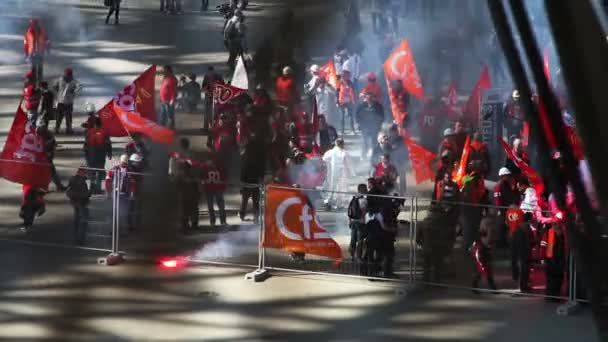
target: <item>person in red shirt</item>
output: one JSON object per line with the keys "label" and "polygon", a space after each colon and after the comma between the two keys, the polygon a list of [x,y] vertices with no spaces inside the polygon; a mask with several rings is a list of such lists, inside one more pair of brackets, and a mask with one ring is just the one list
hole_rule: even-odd
{"label": "person in red shirt", "polygon": [[277,104],[281,106],[286,107],[286,112],[290,118],[294,106],[299,100],[296,87],[296,83],[295,79],[293,75],[293,69],[289,66],[283,67],[282,76],[277,77],[276,84],[276,98]]}
{"label": "person in red shirt", "polygon": [[171,66],[165,65],[163,68],[163,78],[160,87],[160,96],[161,108],[160,113],[161,115],[160,124],[167,127],[174,129],[175,125],[175,103],[177,96],[177,78],[175,77]]}
{"label": "person in red shirt", "polygon": [[213,151],[220,155],[227,156],[230,148],[234,146],[235,141],[236,137],[235,126],[228,121],[228,116],[222,112],[213,126],[211,136],[208,137],[208,146],[213,149]]}
{"label": "person in red shirt", "polygon": [[220,156],[216,154],[214,158],[204,163],[201,168],[203,189],[206,197],[211,227],[215,227],[216,217],[214,205],[217,204],[219,211],[221,225],[227,225],[225,208],[224,193],[226,189],[226,172],[223,166],[219,161]]}
{"label": "person in red shirt", "polygon": [[391,162],[389,154],[383,154],[380,161],[374,168],[372,176],[377,179],[381,179],[383,184],[384,189],[388,192],[391,192],[397,180],[398,176],[398,172],[396,167]]}
{"label": "person in red shirt", "polygon": [[27,111],[28,119],[32,124],[35,128],[38,115],[38,110],[41,98],[41,92],[36,83],[33,71],[26,72],[26,78],[23,91],[23,99],[24,105]]}
{"label": "person in red shirt", "polygon": [[375,73],[372,72],[368,74],[367,79],[368,83],[365,86],[363,90],[358,97],[364,98],[367,94],[371,94],[371,98],[374,102],[382,104],[384,99],[383,98],[383,92],[381,86],[376,82],[377,77]]}
{"label": "person in red shirt", "polygon": [[92,193],[102,193],[101,184],[102,186],[102,181],[105,177],[105,160],[106,156],[110,161],[112,157],[112,147],[110,138],[104,131],[101,126],[101,120],[96,116],[91,125],[86,131],[85,142],[83,148],[87,165],[91,169],[91,189]]}
{"label": "person in red shirt", "polygon": [[[409,104],[410,97],[408,92],[403,86],[402,81],[398,80],[391,82],[390,96],[396,104],[397,110],[401,113],[407,113]],[[404,126],[407,125],[408,120],[408,116],[405,116],[403,124]]]}
{"label": "person in red shirt", "polygon": [[484,178],[486,178],[491,167],[491,161],[489,152],[486,144],[482,142],[482,138],[480,132],[475,132],[473,135],[472,140],[470,144],[470,150],[469,161],[479,161],[481,168],[480,172]]}
{"label": "person in red shirt", "polygon": [[29,25],[24,36],[24,51],[25,57],[30,63],[33,74],[36,82],[40,82],[43,78],[43,72],[44,56],[50,52],[50,42],[46,30],[42,27],[40,25],[37,19],[33,18],[29,20]]}

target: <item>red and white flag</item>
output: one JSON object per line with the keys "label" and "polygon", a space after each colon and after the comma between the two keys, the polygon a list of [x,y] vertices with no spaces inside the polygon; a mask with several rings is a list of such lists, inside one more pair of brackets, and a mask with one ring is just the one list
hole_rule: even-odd
{"label": "red and white flag", "polygon": [[172,144],[174,141],[175,133],[174,131],[146,118],[136,113],[122,109],[116,103],[113,108],[116,116],[120,121],[122,125],[129,133],[136,132],[146,135],[152,140],[164,144]]}
{"label": "red and white flag", "polygon": [[31,186],[44,189],[48,188],[51,178],[50,165],[44,150],[45,146],[45,142],[43,138],[37,134],[34,128],[27,119],[27,116],[19,104],[19,106],[0,157],[0,177],[4,178],[12,182]]}
{"label": "red and white flag", "polygon": [[407,134],[402,134],[404,142],[408,149],[409,155],[414,173],[416,185],[428,180],[434,180],[435,176],[435,171],[432,165],[437,156],[425,148],[417,144],[416,142],[409,138]]}

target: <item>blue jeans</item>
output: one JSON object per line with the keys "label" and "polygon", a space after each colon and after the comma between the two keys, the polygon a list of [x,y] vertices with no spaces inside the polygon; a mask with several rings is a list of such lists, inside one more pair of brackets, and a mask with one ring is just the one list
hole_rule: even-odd
{"label": "blue jeans", "polygon": [[209,213],[210,223],[211,225],[215,225],[216,218],[215,214],[214,203],[216,203],[219,209],[220,218],[220,222],[225,225],[226,221],[226,216],[225,207],[224,194],[221,192],[206,192],[207,204]]}
{"label": "blue jeans", "polygon": [[353,259],[356,257],[359,259],[361,258],[361,249],[357,250],[357,245],[366,237],[364,236],[365,230],[365,224],[360,222],[354,221],[350,223],[351,234],[349,251]]}
{"label": "blue jeans", "polygon": [[174,129],[175,125],[175,110],[174,105],[171,105],[167,103],[161,103],[160,112],[161,115],[160,120],[160,124],[163,126],[168,127],[172,129]]}

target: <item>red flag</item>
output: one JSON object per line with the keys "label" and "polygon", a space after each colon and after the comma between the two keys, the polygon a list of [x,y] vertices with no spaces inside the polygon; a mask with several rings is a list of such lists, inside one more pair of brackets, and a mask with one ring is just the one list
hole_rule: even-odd
{"label": "red flag", "polygon": [[424,92],[416,66],[413,54],[410,48],[409,43],[406,39],[403,39],[399,47],[390,54],[384,64],[384,69],[387,80],[390,81],[401,80],[405,89],[420,100],[423,100],[424,96]]}
{"label": "red flag", "polygon": [[46,189],[51,180],[50,165],[44,150],[45,141],[41,136],[37,135],[36,131],[28,121],[25,113],[19,105],[12,125],[0,157],[0,177],[4,178],[12,182],[27,185],[38,188]]}
{"label": "red flag", "polygon": [[454,181],[460,186],[462,186],[464,177],[466,174],[466,169],[469,161],[469,157],[471,148],[470,145],[470,140],[471,138],[469,134],[466,139],[464,144],[463,151],[460,162],[455,174]]}
{"label": "red flag", "polygon": [[246,94],[246,90],[241,89],[227,84],[215,83],[213,87],[213,99],[215,106],[215,111],[222,111],[227,110],[230,102],[240,96]]}
{"label": "red flag", "polygon": [[327,257],[339,261],[343,258],[341,248],[320,223],[316,212],[301,189],[287,189],[268,186],[266,194],[266,202],[264,236],[262,243],[263,247],[280,249],[290,252],[297,252]]}
{"label": "red flag", "polygon": [[551,77],[549,59],[549,48],[547,47],[545,47],[543,57],[543,63],[544,71],[546,78],[549,83],[551,83]]}
{"label": "red flag", "polygon": [[127,111],[116,105],[114,105],[114,110],[121,123],[128,132],[139,132],[149,137],[156,142],[164,144],[173,144],[175,134],[173,130],[162,126],[153,121],[147,119],[139,114]]}
{"label": "red flag", "polygon": [[445,108],[449,119],[453,121],[460,117],[462,113],[462,109],[458,105],[458,98],[456,86],[456,82],[452,81],[449,86],[447,92],[444,104],[445,104]]}
{"label": "red flag", "polygon": [[338,83],[337,74],[334,62],[335,61],[331,60],[329,62],[320,68],[321,73],[324,75],[327,81],[334,89],[338,89]]}
{"label": "red flag", "polygon": [[464,114],[464,120],[469,123],[473,125],[473,127],[478,128],[481,103],[481,97],[483,90],[487,89],[491,87],[491,82],[488,67],[484,66],[481,73],[480,77],[472,91],[463,110]]}
{"label": "red flag", "polygon": [[101,119],[103,128],[106,133],[111,136],[126,136],[128,134],[116,116],[113,108],[115,104],[127,111],[140,113],[149,120],[157,122],[157,117],[155,107],[155,87],[156,65],[152,65],[145,71],[131,84],[127,86],[97,112]]}
{"label": "red flag", "polygon": [[427,180],[434,180],[435,176],[435,171],[432,166],[432,162],[436,159],[436,155],[425,148],[419,145],[405,134],[402,135],[408,150],[417,185]]}
{"label": "red flag", "polygon": [[537,192],[537,194],[541,194],[544,189],[543,179],[524,161],[520,158],[517,155],[510,146],[506,143],[502,137],[499,137],[499,140],[503,147],[506,153],[508,158],[512,160],[517,167],[521,170],[523,175],[527,177],[531,184]]}

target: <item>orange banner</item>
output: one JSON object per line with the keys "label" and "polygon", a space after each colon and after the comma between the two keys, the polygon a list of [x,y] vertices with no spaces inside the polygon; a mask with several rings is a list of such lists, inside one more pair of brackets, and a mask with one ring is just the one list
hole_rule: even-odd
{"label": "orange banner", "polygon": [[159,143],[166,144],[171,144],[174,142],[175,132],[168,128],[164,127],[133,112],[127,111],[116,105],[113,108],[116,115],[124,127],[129,133],[134,132],[138,132],[147,136],[151,139]]}
{"label": "orange banner", "polygon": [[456,174],[454,178],[454,182],[455,182],[460,186],[462,186],[463,179],[466,174],[467,165],[469,161],[470,149],[471,151],[470,144],[470,139],[471,139],[470,135],[466,138],[464,146],[463,151],[459,165],[456,171]]}
{"label": "orange banner", "polygon": [[267,186],[266,201],[264,236],[262,243],[263,247],[280,249],[290,252],[297,252],[327,257],[340,261],[342,257],[342,252],[340,247],[320,224],[314,208],[310,203],[306,195],[300,189],[290,189]]}
{"label": "orange banner", "polygon": [[432,162],[436,159],[437,156],[423,147],[419,145],[414,141],[410,139],[404,133],[403,138],[408,150],[417,185],[427,180],[434,180],[436,173],[432,166]]}
{"label": "orange banner", "polygon": [[403,39],[399,47],[392,52],[384,63],[384,69],[387,80],[391,81],[395,81],[399,80],[403,82],[403,86],[408,92],[416,97],[420,100],[423,100],[424,96],[424,90],[419,76],[411,49],[407,40]]}

